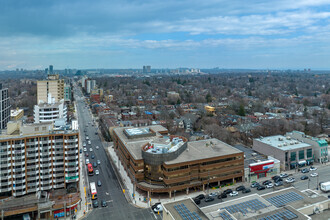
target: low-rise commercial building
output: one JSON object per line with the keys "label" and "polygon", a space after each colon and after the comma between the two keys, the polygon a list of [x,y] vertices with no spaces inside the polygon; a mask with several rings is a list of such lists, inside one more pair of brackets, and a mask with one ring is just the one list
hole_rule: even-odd
{"label": "low-rise commercial building", "polygon": [[328,146],[327,140],[314,137],[307,135],[303,132],[297,131],[293,131],[291,132],[286,134],[287,137],[290,137],[297,140],[310,144],[313,148],[314,153],[315,157],[315,161],[320,163],[327,162],[329,161]]}
{"label": "low-rise commercial building", "polygon": [[294,168],[312,164],[314,161],[314,152],[313,148],[310,144],[299,141],[288,136],[276,135],[277,136],[272,136],[254,139],[253,140],[253,150],[261,153],[265,155],[271,156],[281,161],[281,170],[290,169],[294,169]]}
{"label": "low-rise commercial building", "polygon": [[15,121],[19,120],[19,119],[23,118],[24,114],[24,110],[22,109],[16,108],[18,109],[12,110],[11,109],[10,120]]}
{"label": "low-rise commercial building", "polygon": [[121,162],[132,181],[138,189],[148,193],[168,193],[171,198],[173,191],[185,191],[188,193],[191,188],[200,187],[204,190],[206,185],[211,184],[223,185],[236,182],[244,181],[244,159],[243,152],[217,139],[212,139],[188,142],[186,138],[178,136],[169,135],[167,129],[159,125],[135,128],[128,128],[118,127],[113,129],[114,145]]}

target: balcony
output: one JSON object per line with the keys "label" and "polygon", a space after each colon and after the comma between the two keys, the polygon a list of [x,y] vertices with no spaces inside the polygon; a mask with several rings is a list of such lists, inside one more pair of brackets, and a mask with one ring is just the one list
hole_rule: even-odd
{"label": "balcony", "polygon": [[64,183],[60,184],[53,185],[55,186],[53,187],[59,189],[60,188],[64,188]]}

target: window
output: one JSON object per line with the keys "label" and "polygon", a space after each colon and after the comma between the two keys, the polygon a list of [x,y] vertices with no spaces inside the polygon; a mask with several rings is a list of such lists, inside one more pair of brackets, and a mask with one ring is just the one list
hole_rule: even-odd
{"label": "window", "polygon": [[290,156],[291,155],[290,157],[291,161],[296,161],[296,152],[291,152]]}
{"label": "window", "polygon": [[312,149],[307,149],[307,158],[308,158],[312,157]]}
{"label": "window", "polygon": [[300,150],[299,153],[299,160],[305,159],[304,158],[304,150]]}
{"label": "window", "polygon": [[35,127],[35,131],[39,131],[39,127]]}

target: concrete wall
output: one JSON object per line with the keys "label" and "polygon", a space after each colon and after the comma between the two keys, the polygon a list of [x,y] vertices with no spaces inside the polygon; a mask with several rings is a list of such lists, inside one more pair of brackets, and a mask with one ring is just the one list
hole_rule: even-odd
{"label": "concrete wall", "polygon": [[314,214],[315,207],[317,207],[322,211],[326,210],[330,208],[330,201],[328,198],[328,200],[318,203],[308,206],[298,209],[298,211],[299,211],[306,215],[310,215]]}
{"label": "concrete wall", "polygon": [[253,150],[254,150],[265,155],[274,157],[280,161],[280,166],[283,171],[285,168],[285,151],[283,151],[277,148],[271,146],[267,144],[261,142],[255,139],[253,141]]}

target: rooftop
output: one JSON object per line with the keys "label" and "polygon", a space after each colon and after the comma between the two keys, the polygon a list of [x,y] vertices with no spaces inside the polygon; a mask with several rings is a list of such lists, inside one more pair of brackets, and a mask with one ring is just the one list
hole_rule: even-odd
{"label": "rooftop", "polygon": [[182,153],[175,159],[170,161],[164,162],[167,164],[173,164],[197,160],[207,159],[215,157],[226,156],[232,154],[242,153],[243,152],[217,139],[211,139],[203,140],[187,142],[187,149]]}
{"label": "rooftop", "polygon": [[[191,198],[187,198],[189,199],[185,199],[173,202],[165,203],[163,205],[165,211],[163,212],[163,216],[166,215],[171,215],[175,220],[194,219],[198,219],[198,217],[202,220],[208,220],[207,216],[203,213],[199,207],[195,205]],[[189,217],[192,216],[196,218],[186,218],[182,217],[185,215],[186,216],[188,215]]]}
{"label": "rooftop", "polygon": [[302,148],[309,147],[311,147],[311,145],[306,143],[304,143],[290,137],[288,137],[280,135],[274,135],[276,136],[272,136],[261,138],[254,139],[256,140],[263,143],[271,146],[284,151],[295,150]]}

